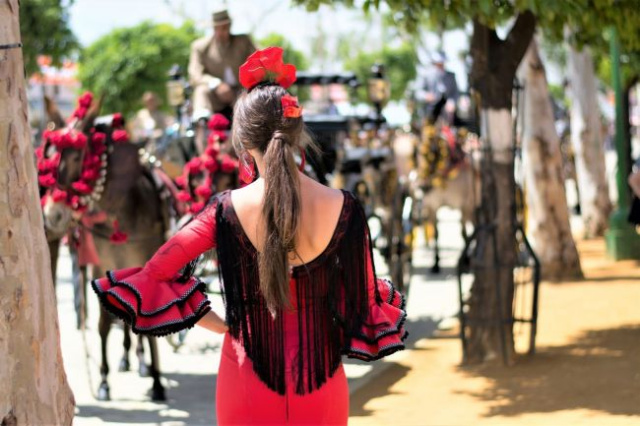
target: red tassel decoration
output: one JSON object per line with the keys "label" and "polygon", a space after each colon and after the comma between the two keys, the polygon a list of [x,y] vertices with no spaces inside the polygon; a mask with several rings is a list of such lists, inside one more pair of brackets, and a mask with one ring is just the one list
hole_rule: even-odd
{"label": "red tassel decoration", "polygon": [[114,232],[111,235],[109,239],[111,243],[116,244],[122,244],[126,243],[129,235],[119,230],[119,222],[116,220],[114,220],[113,223]]}

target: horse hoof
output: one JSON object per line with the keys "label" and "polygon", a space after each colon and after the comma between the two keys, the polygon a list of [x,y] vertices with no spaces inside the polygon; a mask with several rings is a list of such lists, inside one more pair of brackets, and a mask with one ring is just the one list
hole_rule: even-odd
{"label": "horse hoof", "polygon": [[109,401],[111,400],[110,395],[110,390],[107,384],[101,384],[98,390],[97,397],[98,401]]}
{"label": "horse hoof", "polygon": [[125,372],[130,370],[130,364],[128,359],[124,358],[122,358],[119,365],[118,371],[121,372]]}
{"label": "horse hoof", "polygon": [[141,363],[139,366],[139,376],[142,377],[149,377],[150,373],[149,371],[149,367],[145,364],[147,363]]}
{"label": "horse hoof", "polygon": [[152,400],[155,401],[166,401],[165,388],[161,385],[156,386],[154,385],[152,389]]}

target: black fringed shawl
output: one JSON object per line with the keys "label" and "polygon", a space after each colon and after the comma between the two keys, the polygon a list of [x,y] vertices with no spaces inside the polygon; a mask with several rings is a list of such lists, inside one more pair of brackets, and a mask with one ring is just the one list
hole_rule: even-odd
{"label": "black fringed shawl", "polygon": [[[353,195],[344,191],[344,205],[332,239],[321,255],[306,264],[292,268],[292,275],[296,281],[296,298],[298,329],[298,347],[296,360],[292,370],[295,392],[302,395],[318,389],[333,375],[340,364],[342,354],[347,352],[351,337],[359,334],[369,311],[369,286],[376,282],[372,260],[368,271],[368,256],[372,255],[364,211]],[[221,194],[216,213],[216,238],[227,324],[231,336],[242,343],[257,375],[271,389],[284,396],[286,382],[284,328],[282,310],[271,314],[259,289],[257,252],[242,228],[231,203],[230,190]],[[375,301],[380,302],[380,296],[374,284]]]}

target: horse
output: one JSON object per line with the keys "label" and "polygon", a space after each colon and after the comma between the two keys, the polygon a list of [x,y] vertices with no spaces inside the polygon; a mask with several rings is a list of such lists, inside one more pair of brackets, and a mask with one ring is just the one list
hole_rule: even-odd
{"label": "horse", "polygon": [[[167,201],[161,196],[151,170],[140,163],[138,147],[124,140],[126,133],[122,128],[122,119],[116,115],[97,118],[101,101],[93,102],[78,114],[79,107],[66,125],[53,101],[47,100],[47,112],[53,124],[49,130],[60,130],[74,134],[76,139],[82,134],[89,142],[82,147],[66,147],[59,152],[58,162],[51,176],[55,177],[54,193],[45,206],[44,211],[45,221],[50,229],[62,230],[71,226],[74,214],[67,214],[72,209],[77,217],[86,207],[108,219],[89,228],[81,224],[79,226],[90,232],[101,264],[94,267],[94,276],[101,276],[108,270],[124,268],[143,265],[164,242],[168,224]],[[150,349],[151,366],[145,364],[141,340],[136,351],[139,359],[139,371],[141,375],[151,375],[153,382],[151,397],[154,401],[166,401],[165,390],[160,380],[157,344],[155,337],[147,337]],[[107,357],[107,341],[113,318],[101,305],[99,324],[102,360],[100,369],[101,379],[97,394],[98,400],[111,400],[108,381],[109,367]],[[82,181],[87,163],[97,159],[100,165],[95,185],[90,192],[73,184]],[[129,370],[130,328],[124,325],[124,352],[120,364],[120,371]],[[94,144],[97,134],[103,135],[106,149],[99,149],[99,144]],[[65,202],[52,202],[56,192],[67,194]],[[69,196],[75,187],[87,192],[75,198]],[[45,157],[51,146],[45,140],[43,148]],[[56,251],[52,250],[52,265],[56,265],[53,256]],[[81,285],[86,285],[86,278]]]}
{"label": "horse", "polygon": [[412,133],[399,133],[394,140],[394,149],[400,177],[409,182],[409,192],[413,200],[412,216],[414,223],[424,224],[432,223],[434,231],[434,263],[430,271],[436,274],[440,272],[439,237],[437,222],[437,211],[444,206],[461,211],[461,230],[464,241],[468,241],[467,224],[474,224],[475,212],[479,197],[479,180],[475,178],[476,172],[469,157],[465,152],[462,145],[470,135],[461,130],[454,134],[452,130],[446,127],[439,129],[430,123],[426,123],[423,128],[421,138]]}

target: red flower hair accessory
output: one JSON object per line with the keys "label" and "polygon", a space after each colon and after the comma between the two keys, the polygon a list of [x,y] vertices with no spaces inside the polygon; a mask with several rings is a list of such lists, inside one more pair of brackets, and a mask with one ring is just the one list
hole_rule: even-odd
{"label": "red flower hair accessory", "polygon": [[239,69],[239,79],[241,84],[248,90],[250,90],[260,83],[267,82],[275,83],[286,89],[292,85],[296,79],[296,69],[293,64],[283,64],[283,49],[279,47],[269,47],[262,50],[258,50],[248,57],[246,61]]}
{"label": "red flower hair accessory", "polygon": [[302,113],[302,108],[299,106],[297,97],[294,97],[286,93],[281,99],[282,106],[283,110],[283,116],[287,118],[299,118]]}

